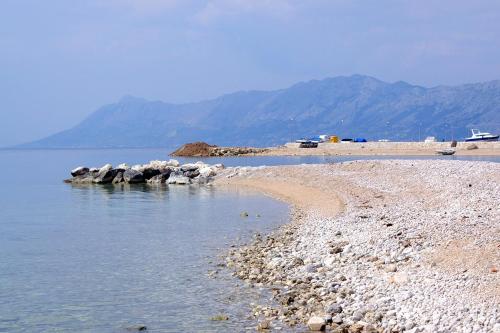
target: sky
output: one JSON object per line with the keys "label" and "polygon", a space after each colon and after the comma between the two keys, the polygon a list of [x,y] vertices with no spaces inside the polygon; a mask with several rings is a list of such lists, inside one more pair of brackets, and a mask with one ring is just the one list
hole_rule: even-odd
{"label": "sky", "polygon": [[74,126],[102,105],[112,103],[129,94],[147,99],[178,103],[197,101],[240,90],[266,90],[284,88],[298,82],[342,75],[365,74],[390,82],[402,80],[424,86],[451,85],[500,79],[500,1],[443,0],[427,1],[382,0],[136,0],[0,0],[0,147],[34,140]]}

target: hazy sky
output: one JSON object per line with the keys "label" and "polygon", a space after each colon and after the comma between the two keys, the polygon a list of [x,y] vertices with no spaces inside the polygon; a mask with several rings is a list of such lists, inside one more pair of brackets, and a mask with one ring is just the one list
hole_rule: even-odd
{"label": "hazy sky", "polygon": [[428,86],[500,79],[500,1],[438,0],[432,1],[260,0],[0,0],[0,146],[32,140],[72,126],[101,105],[113,102],[126,94],[173,102],[195,101],[238,90],[283,88],[298,81],[341,75],[365,74],[389,81],[403,80],[413,83]]}

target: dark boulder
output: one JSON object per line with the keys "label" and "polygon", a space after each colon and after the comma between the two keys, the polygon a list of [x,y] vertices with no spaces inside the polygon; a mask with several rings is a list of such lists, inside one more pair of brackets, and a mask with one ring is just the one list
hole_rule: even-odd
{"label": "dark boulder", "polygon": [[73,177],[80,176],[87,174],[89,172],[89,168],[85,167],[77,167],[71,171],[71,174]]}
{"label": "dark boulder", "polygon": [[200,175],[199,169],[197,169],[190,171],[186,171],[184,172],[184,176],[190,178],[194,178]]}
{"label": "dark boulder", "polygon": [[163,175],[167,180],[172,172],[172,169],[164,169],[160,170],[162,175]]}
{"label": "dark boulder", "polygon": [[111,183],[118,173],[119,171],[116,169],[111,169],[109,170],[105,169],[100,171],[99,171],[97,175],[93,178],[93,182],[99,184],[104,184]]}
{"label": "dark boulder", "polygon": [[144,178],[142,173],[138,171],[131,169],[127,169],[123,174],[123,178],[125,182],[133,184],[134,183],[142,183],[144,182]]}
{"label": "dark boulder", "polygon": [[147,168],[143,170],[143,178],[146,179],[146,180],[158,175],[161,174],[160,170],[157,169]]}

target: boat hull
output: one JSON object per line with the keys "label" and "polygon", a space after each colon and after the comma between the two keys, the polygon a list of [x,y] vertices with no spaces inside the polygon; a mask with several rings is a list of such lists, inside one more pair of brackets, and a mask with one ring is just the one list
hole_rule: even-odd
{"label": "boat hull", "polygon": [[499,140],[499,136],[498,135],[496,136],[481,138],[467,138],[466,137],[465,142],[469,142],[486,141],[497,141]]}

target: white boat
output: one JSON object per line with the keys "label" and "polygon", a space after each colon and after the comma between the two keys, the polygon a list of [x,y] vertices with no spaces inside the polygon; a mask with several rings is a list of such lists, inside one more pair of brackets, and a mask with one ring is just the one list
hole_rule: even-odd
{"label": "white boat", "polygon": [[481,132],[480,130],[476,129],[472,129],[472,136],[465,139],[466,142],[477,141],[498,141],[499,137],[499,135],[492,135],[491,133],[485,132]]}
{"label": "white boat", "polygon": [[429,136],[423,141],[426,143],[437,142],[436,138],[433,136]]}

